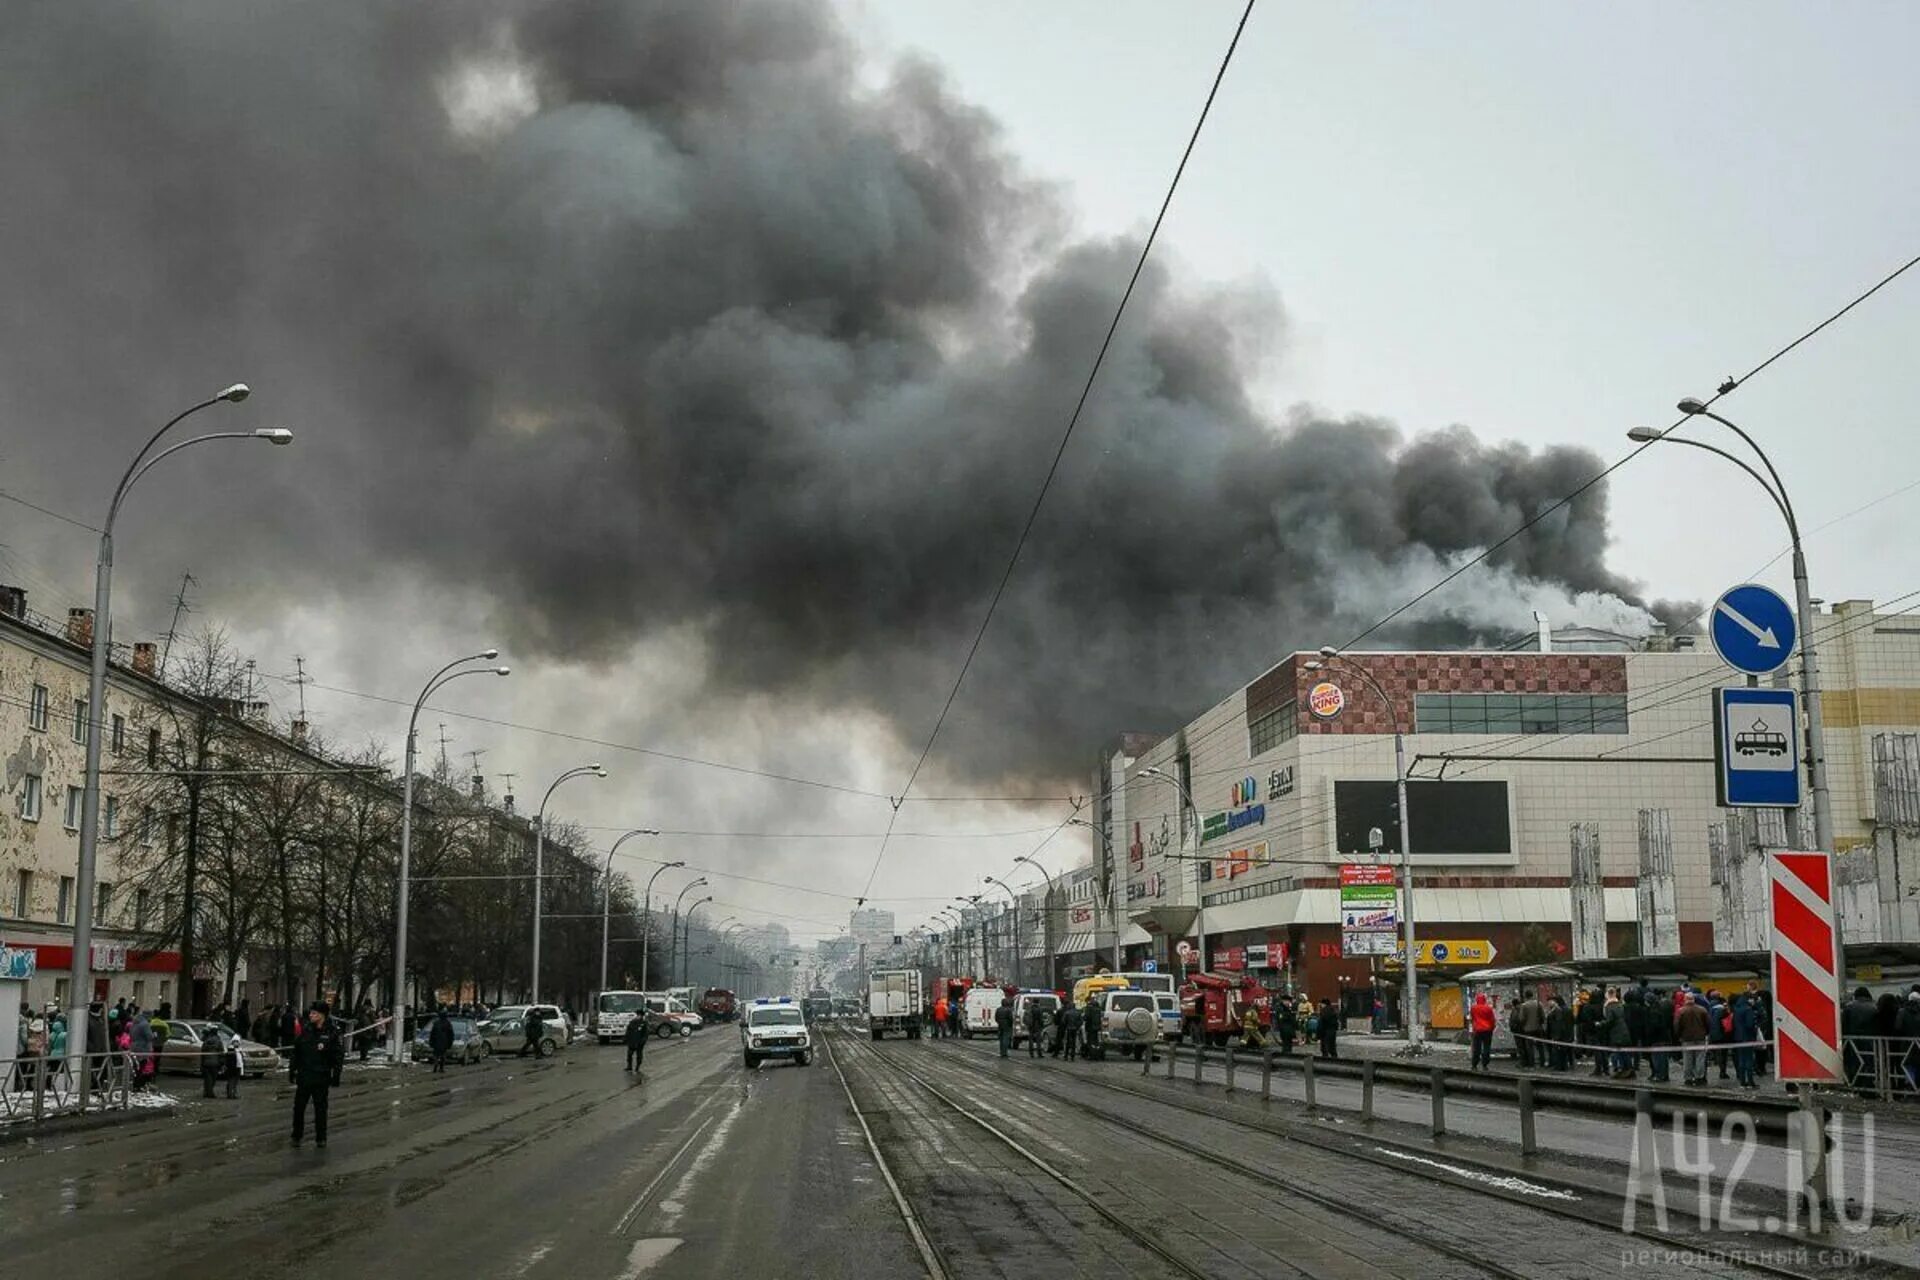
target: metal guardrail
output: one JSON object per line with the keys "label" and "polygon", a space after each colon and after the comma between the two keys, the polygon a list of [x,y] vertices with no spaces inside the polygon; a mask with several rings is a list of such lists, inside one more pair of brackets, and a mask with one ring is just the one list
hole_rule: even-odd
{"label": "metal guardrail", "polygon": [[[90,1110],[130,1110],[135,1055],[120,1050],[99,1054],[90,1054],[81,1059],[66,1058],[54,1059],[34,1056],[0,1059],[0,1120],[39,1123],[53,1115],[85,1113]],[[75,1079],[74,1062],[82,1062],[79,1081]]]}

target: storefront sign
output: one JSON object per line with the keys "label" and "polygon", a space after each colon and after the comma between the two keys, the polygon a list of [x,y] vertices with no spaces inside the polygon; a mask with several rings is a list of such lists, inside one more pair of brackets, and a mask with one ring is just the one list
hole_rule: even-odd
{"label": "storefront sign", "polygon": [[1203,819],[1202,836],[1203,843],[1222,837],[1236,830],[1264,823],[1266,819],[1265,806],[1262,802],[1234,812],[1206,814]]}
{"label": "storefront sign", "polygon": [[25,981],[32,978],[36,971],[37,953],[32,950],[17,950],[0,946],[0,980]]}
{"label": "storefront sign", "polygon": [[1345,698],[1343,690],[1335,683],[1323,681],[1314,685],[1308,695],[1308,710],[1315,717],[1322,720],[1329,720],[1339,715],[1344,708]]}
{"label": "storefront sign", "polygon": [[127,970],[128,950],[126,943],[102,942],[93,942],[90,947],[91,967],[94,972],[120,972]]}
{"label": "storefront sign", "polygon": [[1393,868],[1371,864],[1344,864],[1340,872],[1340,918],[1343,950],[1349,955],[1390,955],[1395,953],[1399,925],[1397,892]]}
{"label": "storefront sign", "polygon": [[1295,770],[1292,764],[1276,768],[1269,773],[1267,781],[1267,795],[1269,800],[1277,800],[1292,795],[1295,785]]}
{"label": "storefront sign", "polygon": [[1141,833],[1141,826],[1140,822],[1135,822],[1133,828],[1133,839],[1128,848],[1130,870],[1134,872],[1141,870],[1144,864],[1145,850]]}
{"label": "storefront sign", "polygon": [[1069,908],[1069,924],[1074,927],[1089,926],[1093,923],[1094,913],[1092,908],[1083,906],[1078,906]]}
{"label": "storefront sign", "polygon": [[[1420,967],[1459,965],[1484,966],[1491,964],[1497,955],[1497,947],[1488,939],[1459,940],[1455,939],[1421,940],[1415,945]],[[1391,964],[1399,966],[1403,957],[1396,947]]]}

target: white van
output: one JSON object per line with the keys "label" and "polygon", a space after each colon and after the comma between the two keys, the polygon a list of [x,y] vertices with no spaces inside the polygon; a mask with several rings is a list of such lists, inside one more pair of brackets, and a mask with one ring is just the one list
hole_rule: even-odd
{"label": "white van", "polygon": [[995,1012],[1006,999],[1005,993],[1000,987],[976,986],[968,990],[963,1007],[962,1029],[968,1038],[978,1034],[992,1036],[997,1035]]}

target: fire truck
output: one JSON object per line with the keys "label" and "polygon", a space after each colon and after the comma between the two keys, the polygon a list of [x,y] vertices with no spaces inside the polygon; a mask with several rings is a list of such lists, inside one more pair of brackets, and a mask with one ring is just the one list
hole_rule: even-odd
{"label": "fire truck", "polygon": [[1252,977],[1248,975],[1201,972],[1193,974],[1179,992],[1182,1018],[1182,1035],[1192,1043],[1223,1045],[1240,1033],[1245,1009],[1252,1007],[1263,1032],[1271,1027],[1271,993]]}

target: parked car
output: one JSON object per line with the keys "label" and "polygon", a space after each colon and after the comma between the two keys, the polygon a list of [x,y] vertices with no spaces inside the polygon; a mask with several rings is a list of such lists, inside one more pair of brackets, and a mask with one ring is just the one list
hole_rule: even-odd
{"label": "parked car", "polygon": [[[535,1006],[521,1005],[502,1006],[492,1011],[491,1020],[498,1023],[510,1020],[517,1022],[523,1021],[530,1008],[537,1008],[541,1014],[543,1033],[553,1037],[558,1047],[565,1047],[576,1038],[574,1028],[559,1008],[548,1003]],[[502,1042],[502,1038],[495,1035],[494,1040],[498,1047]]]}
{"label": "parked car", "polygon": [[1091,1051],[1096,1058],[1103,1057],[1108,1050],[1140,1060],[1144,1058],[1160,1035],[1161,1021],[1154,993],[1126,990],[1107,990],[1096,998],[1101,1011],[1098,1048]]}
{"label": "parked car", "polygon": [[677,1035],[684,1038],[691,1036],[692,1032],[703,1024],[703,1018],[689,1009],[677,998],[666,996],[648,996],[646,1002],[648,1015],[654,1035],[662,1038]]}
{"label": "parked car", "polygon": [[[169,1023],[169,1036],[159,1063],[159,1070],[170,1074],[197,1075],[201,1072],[200,1057],[202,1031],[211,1024],[205,1020],[175,1019]],[[243,1075],[247,1077],[261,1076],[284,1069],[285,1062],[274,1048],[239,1036],[221,1024],[219,1030],[223,1047],[230,1051],[236,1040],[240,1043]]]}
{"label": "parked car", "polygon": [[[514,1006],[494,1011],[490,1018],[479,1023],[476,1031],[488,1042],[490,1052],[510,1055],[519,1053],[526,1042],[525,1006]],[[549,1023],[543,1021],[539,1051],[540,1057],[550,1056],[567,1045],[564,1019]],[[416,1040],[416,1053],[420,1043]]]}
{"label": "parked car", "polygon": [[1016,996],[1014,1005],[1013,1042],[1016,1047],[1022,1044],[1026,1037],[1027,1016],[1029,1009],[1037,1006],[1043,1014],[1043,1036],[1049,1035],[1051,1027],[1061,1011],[1061,1002],[1059,996],[1051,991],[1027,990]]}
{"label": "parked car", "polygon": [[[493,1053],[493,1046],[481,1029],[481,1023],[471,1018],[453,1017],[449,1019],[455,1037],[448,1055],[449,1059],[465,1064],[483,1060]],[[433,1056],[429,1047],[429,1035],[435,1019],[429,1017],[420,1022],[411,1045],[411,1057],[416,1061],[428,1061]]]}

